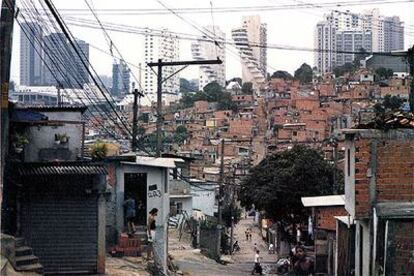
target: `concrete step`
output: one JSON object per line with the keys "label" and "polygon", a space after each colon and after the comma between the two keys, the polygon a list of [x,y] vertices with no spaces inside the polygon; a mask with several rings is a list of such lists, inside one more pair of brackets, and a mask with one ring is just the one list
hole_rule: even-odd
{"label": "concrete step", "polygon": [[21,247],[16,247],[15,251],[16,257],[32,255],[33,253],[32,248],[27,246],[19,246]]}
{"label": "concrete step", "polygon": [[36,263],[36,264],[25,265],[19,266],[16,267],[16,271],[21,272],[34,272],[39,274],[43,274],[43,267],[40,263]]}
{"label": "concrete step", "polygon": [[18,237],[19,238],[15,238],[15,245],[16,247],[20,247],[25,245],[25,241],[24,238]]}
{"label": "concrete step", "polygon": [[26,255],[28,256],[23,256],[17,257],[15,258],[16,266],[20,266],[33,265],[38,263],[39,262],[38,257],[37,257],[33,255]]}

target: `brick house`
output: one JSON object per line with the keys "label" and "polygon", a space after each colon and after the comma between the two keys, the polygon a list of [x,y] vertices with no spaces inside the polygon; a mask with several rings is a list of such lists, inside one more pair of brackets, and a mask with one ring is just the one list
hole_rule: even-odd
{"label": "brick house", "polygon": [[325,196],[303,197],[300,199],[305,208],[312,208],[312,214],[310,218],[311,224],[312,232],[312,236],[315,242],[314,252],[315,254],[315,272],[318,276],[320,273],[329,275],[333,275],[335,270],[335,257],[334,259],[336,244],[336,216],[345,216],[347,213],[344,207],[345,203],[345,195],[329,195]]}
{"label": "brick house", "polygon": [[414,250],[414,139],[414,129],[392,129],[387,131],[375,129],[354,129],[350,130],[344,130],[346,142],[345,147],[346,158],[345,163],[345,207],[355,222],[355,253],[349,254],[355,257],[355,275],[408,275],[414,271],[414,265],[412,261]]}

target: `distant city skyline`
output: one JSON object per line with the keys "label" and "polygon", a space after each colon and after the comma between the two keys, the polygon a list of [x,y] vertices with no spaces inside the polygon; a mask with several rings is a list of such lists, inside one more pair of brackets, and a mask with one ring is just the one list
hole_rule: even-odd
{"label": "distant city skyline", "polygon": [[[313,32],[315,26],[330,9],[326,8],[308,8],[310,9],[272,10],[260,12],[261,21],[268,24],[268,43],[275,45],[288,45],[298,47],[314,48],[313,43],[314,39]],[[250,13],[215,13],[212,20],[211,14],[182,14],[186,22],[171,14],[157,15],[121,16],[104,14],[99,16],[102,21],[109,22],[115,22],[131,26],[157,28],[168,26],[171,31],[194,34],[199,36],[203,34],[188,22],[193,22],[195,26],[205,26],[213,23],[220,27],[229,39],[231,35],[231,30],[239,26],[242,16],[255,14],[254,10]],[[101,29],[91,29],[69,25],[73,34],[80,39],[90,42],[90,59],[99,74],[111,76],[113,57],[94,48],[96,46],[109,53],[110,47],[103,34]],[[267,72],[272,73],[276,70],[285,70],[292,73],[304,62],[314,66],[314,56],[313,52],[268,49],[267,57]],[[127,62],[136,65],[130,68],[134,76],[139,76],[138,64],[144,62],[144,36],[125,33],[120,33],[109,31],[111,37],[122,53]],[[381,14],[385,16],[397,15],[405,22],[405,26],[410,26],[414,24],[414,19],[410,16],[414,3],[392,4],[378,5]],[[144,3],[128,0],[121,0],[115,3],[111,1],[94,1],[94,9],[114,9],[120,6],[133,9],[162,8],[156,1],[149,1]],[[239,56],[235,54],[237,50],[233,46],[229,45],[226,50],[226,78],[241,77],[241,69]],[[12,61],[12,79],[19,82],[19,54],[19,41],[20,28],[16,23],[15,27],[14,44],[15,49]],[[68,2],[56,2],[57,9],[88,9],[82,0],[75,0]],[[180,59],[192,59],[191,48],[191,41],[182,40],[180,44]],[[194,6],[194,1],[185,0],[181,1],[163,1],[171,7],[177,8]],[[214,7],[225,6],[252,6],[251,2],[248,3],[230,0],[225,3],[213,1]],[[359,13],[377,6],[361,4],[357,6],[335,8],[342,10],[349,10]],[[186,69],[181,73],[181,77],[189,79],[198,78],[198,70]],[[412,33],[407,32],[404,38],[406,49],[414,41]],[[276,4],[268,0],[259,0],[254,2],[254,6]],[[197,1],[197,7],[210,7],[210,1],[202,0]],[[91,13],[75,15],[79,18],[87,18],[93,20]],[[62,11],[62,15],[66,18],[73,16]],[[292,4],[292,1],[282,1],[284,2]]]}

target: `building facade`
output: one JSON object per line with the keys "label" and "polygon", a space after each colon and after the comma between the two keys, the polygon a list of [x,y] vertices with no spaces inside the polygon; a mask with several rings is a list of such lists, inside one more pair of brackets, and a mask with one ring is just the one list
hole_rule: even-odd
{"label": "building facade", "polygon": [[[154,33],[149,31],[145,36],[145,63],[156,62],[160,59],[165,62],[172,61],[177,61],[179,58],[179,42],[178,38],[166,29],[164,29],[159,33]],[[179,98],[180,83],[179,82],[179,74],[176,74],[162,83],[162,102],[167,105],[172,102],[177,101]],[[151,69],[150,67],[146,66],[144,77],[144,88],[152,103],[157,101],[157,77]],[[164,78],[172,75],[178,68],[166,66],[163,69],[163,74]]]}
{"label": "building facade", "polygon": [[21,27],[20,42],[20,84],[30,86],[43,84],[43,63],[40,55],[42,54],[43,33],[42,28],[39,24],[30,22],[28,23],[22,23]]}
{"label": "building facade", "polygon": [[[254,16],[245,16],[242,20],[243,22],[242,27],[233,29],[232,32],[232,37],[240,54],[242,65],[242,76],[243,82],[253,82],[253,87],[257,88],[265,82],[267,69],[267,51],[265,46],[267,45],[267,24],[261,23],[259,14]],[[262,47],[252,47],[248,44],[256,44]]]}
{"label": "building facade", "polygon": [[125,62],[126,61],[121,60],[118,64],[118,62],[114,62],[112,69],[112,83],[111,94],[114,96],[121,96],[121,95],[129,93],[130,89],[130,70]]}
{"label": "building facade", "polygon": [[355,58],[354,54],[341,53],[341,51],[350,52],[359,52],[362,48],[367,52],[390,52],[404,49],[404,28],[403,23],[398,16],[388,17],[381,16],[378,9],[373,9],[360,14],[348,12],[333,11],[325,16],[325,20],[316,24],[315,37],[315,46],[317,50],[315,56],[315,63],[320,73],[332,72],[333,68],[348,63],[353,62]]}
{"label": "building facade", "polygon": [[191,47],[192,55],[195,60],[211,60],[219,58],[224,63],[215,65],[199,65],[199,90],[203,90],[204,87],[209,83],[215,81],[219,84],[224,87],[226,79],[225,64],[225,44],[220,42],[225,40],[225,33],[220,30],[218,26],[206,26],[205,29],[207,29],[210,33],[214,33],[216,37],[216,41],[218,42],[220,46],[217,46],[213,41],[207,41],[208,38],[204,35],[201,40],[200,38],[197,42],[192,43]]}

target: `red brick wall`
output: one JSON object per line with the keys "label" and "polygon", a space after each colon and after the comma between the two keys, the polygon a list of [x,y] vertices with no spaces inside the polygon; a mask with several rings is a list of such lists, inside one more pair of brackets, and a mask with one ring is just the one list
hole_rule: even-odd
{"label": "red brick wall", "polygon": [[330,206],[328,207],[318,207],[315,209],[316,221],[316,228],[320,229],[336,231],[336,221],[335,216],[344,216],[348,214],[345,209],[344,206]]}
{"label": "red brick wall", "polygon": [[370,157],[370,141],[366,139],[361,139],[356,141],[355,146],[355,214],[357,218],[363,216],[367,216],[369,212],[369,180],[367,177],[367,170],[369,165]]}
{"label": "red brick wall", "polygon": [[[414,201],[414,141],[400,140],[380,140],[377,144],[377,161],[376,184],[376,198],[377,202],[399,202]],[[370,179],[367,176],[367,171],[370,166],[370,150],[371,140],[367,139],[360,139],[355,142],[356,151],[355,152],[355,205],[356,217],[367,216],[370,208],[369,201],[369,183]]]}
{"label": "red brick wall", "polygon": [[378,144],[377,151],[377,177],[376,181],[377,185],[377,198],[378,202],[391,201],[414,201],[414,141],[399,141],[393,140],[391,141],[385,141]]}

